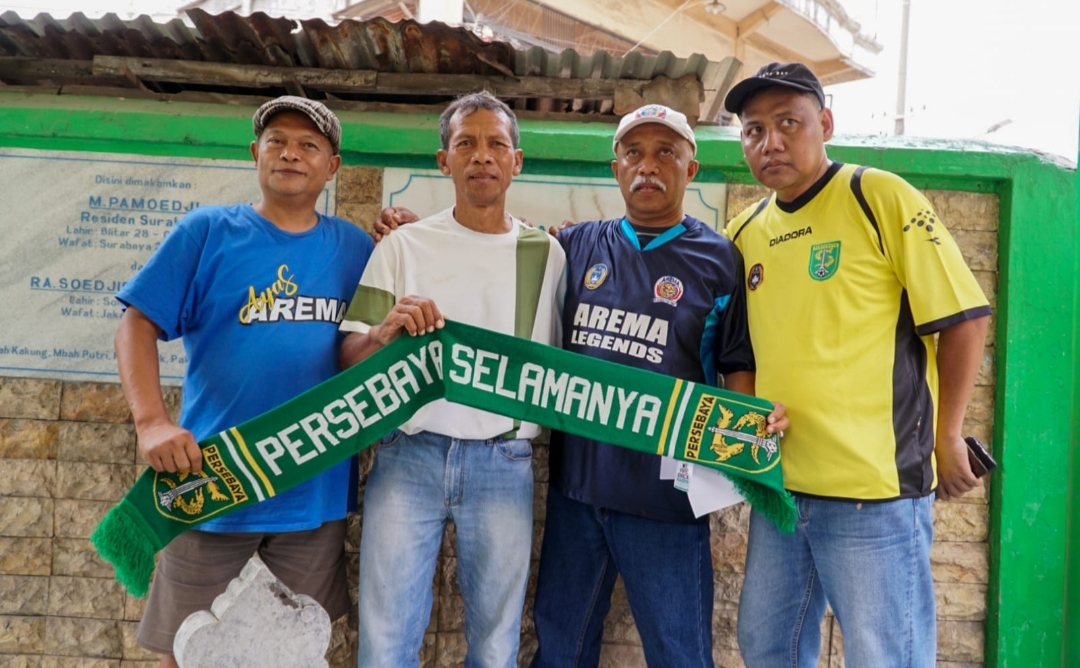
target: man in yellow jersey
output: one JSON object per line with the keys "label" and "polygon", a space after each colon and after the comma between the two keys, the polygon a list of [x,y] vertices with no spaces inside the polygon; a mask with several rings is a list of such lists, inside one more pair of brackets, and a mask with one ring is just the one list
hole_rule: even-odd
{"label": "man in yellow jersey", "polygon": [[749,328],[757,362],[757,393],[784,402],[793,426],[783,443],[785,485],[798,499],[799,520],[794,534],[781,535],[765,517],[753,513],[738,623],[739,645],[747,668],[816,666],[820,647],[820,621],[828,602],[842,628],[847,668],[932,668],[936,657],[936,620],[929,554],[933,538],[931,506],[935,498],[955,499],[979,484],[969,466],[961,432],[963,417],[981,361],[990,307],[951,237],[923,195],[893,173],[830,161],[824,148],[835,127],[819,81],[803,64],[770,64],[732,88],[724,105],[741,119],[743,153],[755,178],[774,192],[730,221],[726,232],[744,256]]}

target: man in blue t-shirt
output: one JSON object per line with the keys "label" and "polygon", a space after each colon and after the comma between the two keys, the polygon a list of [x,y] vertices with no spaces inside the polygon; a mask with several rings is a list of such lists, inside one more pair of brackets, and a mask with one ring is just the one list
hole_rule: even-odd
{"label": "man in blue t-shirt", "polygon": [[[315,207],[340,165],[341,124],[328,107],[305,98],[285,96],[263,104],[252,117],[256,140],[251,145],[262,198],[254,204],[202,207],[182,219],[147,263],[116,296],[126,307],[115,340],[120,379],[135,423],[140,455],[157,471],[200,471],[203,463],[197,441],[275,407],[338,373],[338,327],[373,248],[372,241],[361,229],[344,220],[319,214]],[[161,553],[136,641],[145,648],[163,655],[159,667],[174,668],[173,637],[186,616],[209,607],[256,551],[278,579],[294,591],[314,597],[334,619],[349,609],[344,552],[345,519],[352,491],[353,459],[266,501],[207,522],[173,540]],[[157,341],[182,337],[189,362],[183,382],[183,404],[178,425],[169,418],[160,387]]]}
{"label": "man in blue t-shirt", "polygon": [[[697,173],[696,140],[684,114],[660,105],[648,105],[622,118],[614,138],[612,169],[626,204],[623,218],[565,228],[557,235],[567,255],[567,291],[563,316],[564,348],[583,354],[714,386],[721,375],[726,389],[754,394],[754,360],[747,328],[742,259],[736,248],[723,236],[683,211],[684,190]],[[686,494],[660,478],[661,458],[556,431],[552,436],[548,498],[534,613],[539,646],[532,668],[598,666],[603,627],[617,575],[621,575],[649,666],[712,667],[713,572],[707,518],[695,519]],[[376,228],[376,238],[416,216],[405,209],[385,209]],[[769,418],[771,433],[788,426],[780,405]]]}

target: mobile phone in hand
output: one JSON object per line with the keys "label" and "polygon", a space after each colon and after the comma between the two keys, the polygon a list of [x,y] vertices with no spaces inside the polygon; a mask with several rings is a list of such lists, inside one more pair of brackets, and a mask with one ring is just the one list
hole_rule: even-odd
{"label": "mobile phone in hand", "polygon": [[964,439],[967,445],[969,464],[973,472],[976,476],[981,478],[992,471],[997,467],[997,463],[977,437],[969,436]]}

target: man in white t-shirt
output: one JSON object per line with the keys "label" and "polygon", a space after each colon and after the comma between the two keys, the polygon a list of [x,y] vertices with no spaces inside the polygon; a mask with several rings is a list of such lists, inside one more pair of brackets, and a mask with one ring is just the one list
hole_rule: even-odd
{"label": "man in white t-shirt", "polygon": [[[540,432],[538,426],[440,400],[426,406],[381,442],[365,489],[359,572],[358,668],[416,666],[432,603],[432,582],[446,522],[452,519],[456,525],[458,578],[465,606],[466,666],[509,668],[516,665],[532,537],[533,478],[530,440]],[[437,154],[439,169],[454,180],[456,206],[400,230],[375,248],[341,329],[349,332],[340,350],[342,367],[355,364],[402,334],[423,335],[443,326],[443,313],[456,320],[551,345],[560,341],[559,315],[565,286],[565,256],[558,242],[545,233],[528,227],[505,212],[505,195],[513,177],[520,173],[523,159],[515,116],[505,104],[486,92],[464,96],[449,106],[440,117],[441,148]]]}

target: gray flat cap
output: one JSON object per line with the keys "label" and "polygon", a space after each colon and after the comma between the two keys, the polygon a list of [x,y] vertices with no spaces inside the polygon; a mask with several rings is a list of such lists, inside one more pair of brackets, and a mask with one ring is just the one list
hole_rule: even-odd
{"label": "gray flat cap", "polygon": [[322,134],[328,139],[335,155],[340,152],[341,128],[339,120],[334,113],[321,102],[298,96],[282,96],[265,103],[257,109],[252,119],[255,136],[259,137],[272,116],[283,111],[297,111],[309,117]]}

